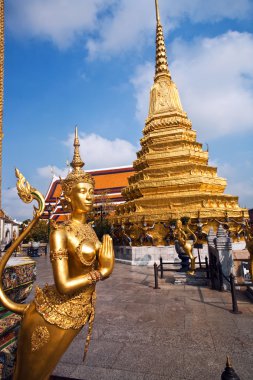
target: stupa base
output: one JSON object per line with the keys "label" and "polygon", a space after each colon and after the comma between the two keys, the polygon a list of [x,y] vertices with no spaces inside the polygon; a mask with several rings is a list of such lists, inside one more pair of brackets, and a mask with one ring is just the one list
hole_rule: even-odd
{"label": "stupa base", "polygon": [[[161,256],[164,262],[173,262],[177,263],[181,261],[179,258],[174,245],[169,246],[114,246],[114,249],[116,262],[137,266],[153,266],[155,262],[158,264]],[[206,243],[199,251],[201,262],[204,262],[206,255],[208,258],[208,247]],[[245,248],[245,242],[236,242],[232,244],[233,250],[239,250]],[[197,256],[196,263],[197,265],[199,261],[198,254],[198,250],[195,248],[193,251],[194,256]]]}

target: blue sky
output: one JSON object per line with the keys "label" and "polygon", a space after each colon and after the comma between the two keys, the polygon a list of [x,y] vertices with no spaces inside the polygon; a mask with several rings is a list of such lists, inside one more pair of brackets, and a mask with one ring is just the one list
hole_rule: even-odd
{"label": "blue sky", "polygon": [[[21,220],[31,215],[30,207],[23,205],[16,195],[14,170],[17,166],[32,184],[45,194],[52,177],[51,166],[56,175],[63,175],[66,168],[66,160],[71,160],[74,125],[79,125],[82,155],[88,169],[111,167],[131,164],[135,158],[148,110],[149,92],[154,77],[155,37],[155,0],[7,0],[6,6],[4,134],[3,149],[3,207],[8,214]],[[165,33],[170,70],[179,90],[184,109],[192,121],[199,142],[208,143],[210,152],[210,162],[218,168],[218,174],[228,180],[227,193],[238,195],[242,206],[253,207],[253,0],[176,0],[160,0],[160,11]]]}

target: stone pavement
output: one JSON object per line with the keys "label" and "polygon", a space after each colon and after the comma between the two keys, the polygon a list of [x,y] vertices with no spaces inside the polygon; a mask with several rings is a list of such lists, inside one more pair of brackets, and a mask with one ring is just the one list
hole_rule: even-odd
{"label": "stone pavement", "polygon": [[[253,380],[253,306],[244,295],[240,295],[239,308],[243,313],[239,315],[230,314],[231,306],[231,300],[230,293],[213,291],[206,287],[201,287],[174,285],[170,283],[172,274],[165,273],[165,280],[159,280],[160,290],[153,290],[154,282],[152,268],[142,267],[133,267],[118,263],[111,278],[97,285],[97,305],[93,336],[85,363],[82,361],[86,332],[86,328],[79,334],[70,347],[53,373],[58,376],[87,380],[215,380],[219,380],[225,365],[227,354],[231,357],[233,366],[241,380]],[[49,258],[43,256],[37,259],[38,269],[38,283],[52,282]]]}

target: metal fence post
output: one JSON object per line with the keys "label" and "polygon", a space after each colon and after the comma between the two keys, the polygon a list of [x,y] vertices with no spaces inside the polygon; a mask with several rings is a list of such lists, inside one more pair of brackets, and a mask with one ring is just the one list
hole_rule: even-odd
{"label": "metal fence post", "polygon": [[207,279],[210,279],[209,268],[208,260],[207,255],[205,258],[206,272]]}
{"label": "metal fence post", "polygon": [[238,309],[237,299],[236,296],[235,281],[235,277],[231,272],[230,277],[230,284],[231,290],[232,302],[232,306],[233,310],[231,312],[235,314],[241,314],[241,313]]}
{"label": "metal fence post", "polygon": [[160,259],[160,267],[161,275],[161,279],[163,279],[163,260],[161,256]]}
{"label": "metal fence post", "polygon": [[155,281],[155,285],[154,289],[159,289],[158,282],[158,267],[156,263],[154,263],[154,273]]}
{"label": "metal fence post", "polygon": [[198,253],[199,265],[200,269],[202,269],[202,266],[200,253],[200,249],[199,248],[197,249]]}
{"label": "metal fence post", "polygon": [[218,263],[218,267],[219,283],[219,291],[223,291],[223,284],[224,286],[223,277],[222,266],[220,262]]}
{"label": "metal fence post", "polygon": [[213,264],[213,260],[211,260],[211,262],[209,264],[210,274],[211,284],[211,288],[214,289],[215,289],[214,273]]}

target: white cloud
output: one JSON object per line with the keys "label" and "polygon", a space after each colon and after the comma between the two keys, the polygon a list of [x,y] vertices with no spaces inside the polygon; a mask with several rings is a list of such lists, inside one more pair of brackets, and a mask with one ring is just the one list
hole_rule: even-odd
{"label": "white cloud", "polygon": [[[121,53],[130,49],[140,49],[149,40],[154,38],[155,14],[155,9],[154,0],[120,0],[115,10],[110,19],[106,18],[102,21],[98,38],[90,38],[87,45],[90,57],[92,58],[111,55],[117,53]],[[184,19],[190,19],[193,23],[204,22],[216,22],[222,19],[238,19],[247,18],[249,13],[253,9],[250,0],[221,0],[160,0],[160,6],[162,22],[166,30],[168,25],[170,29],[178,28]]]}
{"label": "white cloud", "polygon": [[28,0],[16,1],[18,0],[9,0],[7,6],[7,27],[15,36],[25,35],[32,37],[37,37],[51,41],[60,48],[68,48],[75,40],[79,36],[85,31],[92,31],[97,27],[98,21],[98,14],[111,4],[113,0]]}
{"label": "white cloud", "polygon": [[49,166],[42,167],[37,169],[37,173],[38,173],[40,177],[45,178],[52,178],[55,174],[55,176],[64,178],[68,173],[68,168],[61,169],[55,166],[53,166],[47,165]]}
{"label": "white cloud", "polygon": [[241,19],[246,18],[251,10],[252,12],[252,5],[251,0],[193,0],[190,2],[187,0],[183,0],[176,2],[169,0],[168,2],[166,1],[168,11],[171,16],[175,18],[179,18],[186,17],[195,22],[204,22],[208,21],[215,22],[225,18],[230,19]]}
{"label": "white cloud", "polygon": [[99,34],[99,38],[94,39],[92,38],[88,40],[87,47],[89,52],[89,56],[92,58],[99,56],[105,56],[123,52],[133,48],[138,49],[142,47],[147,38],[149,38],[151,33],[154,33],[155,19],[155,9],[153,1],[139,0],[122,0],[119,1],[114,13],[110,18],[110,20],[106,19],[103,20]]}
{"label": "white cloud", "polygon": [[175,80],[182,94],[182,99],[185,109],[189,114],[194,122],[194,127],[199,133],[200,138],[210,138],[224,136],[228,134],[233,134],[253,131],[253,67],[251,63],[253,60],[253,35],[245,33],[229,32],[221,36],[211,39],[195,40],[194,44],[188,44],[182,41],[175,42],[173,46],[173,53],[176,58],[171,66]]}
{"label": "white cloud", "polygon": [[229,181],[228,184],[226,193],[239,196],[239,203],[241,207],[245,207],[251,209],[253,208],[253,179],[252,177],[249,179],[245,178],[245,179],[239,181],[235,179],[234,181]]}
{"label": "white cloud", "polygon": [[[86,168],[91,170],[92,169],[114,167],[120,166],[131,165],[133,161],[136,157],[136,151],[139,149],[126,140],[119,139],[111,140],[107,139],[95,134],[85,134],[79,133],[80,149],[80,153],[82,158],[86,164]],[[66,143],[70,150],[70,158],[73,154],[73,135],[70,135]]]}
{"label": "white cloud", "polygon": [[[193,121],[193,128],[197,130],[199,141],[205,141],[209,139],[239,133],[253,132],[253,35],[247,33],[229,32],[221,36],[211,39],[199,39],[189,43],[179,40],[175,41],[172,47],[174,60],[170,66],[173,78],[177,85],[182,101],[185,110]],[[137,107],[136,111],[138,119],[143,121],[147,118],[149,97],[143,94],[149,94],[150,86],[153,80],[154,70],[154,64],[147,63],[139,67],[131,81],[134,85],[137,102]]]}
{"label": "white cloud", "polygon": [[136,99],[136,117],[142,125],[148,114],[150,94],[150,90],[153,83],[154,74],[155,70],[154,67],[154,63],[147,62],[143,65],[138,66],[134,75],[130,80],[135,90],[134,95]]}
{"label": "white cloud", "polygon": [[[3,209],[7,215],[8,215],[13,218],[15,218],[22,221],[29,218],[32,219],[33,215],[33,204],[26,204],[19,198],[16,187],[12,187],[14,188],[4,189],[2,195]],[[34,205],[37,206],[37,202],[34,202]]]}
{"label": "white cloud", "polygon": [[[90,57],[109,55],[133,48],[138,49],[152,37],[153,41],[155,18],[155,11],[154,0],[36,0],[8,0],[7,5],[7,26],[17,36],[25,34],[31,37],[38,37],[53,41],[59,48],[65,48],[69,46],[85,32],[96,32],[95,36],[89,38],[87,45]],[[222,19],[240,19],[247,18],[252,9],[251,0],[176,0],[160,0],[160,6],[163,24],[175,29],[186,17],[193,22],[215,22]]]}

